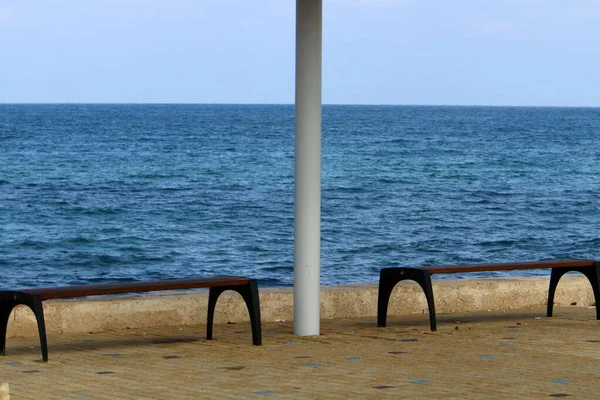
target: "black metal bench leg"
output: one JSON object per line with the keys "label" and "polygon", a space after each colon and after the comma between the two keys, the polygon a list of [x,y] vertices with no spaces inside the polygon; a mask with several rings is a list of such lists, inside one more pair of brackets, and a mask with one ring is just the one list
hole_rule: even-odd
{"label": "black metal bench leg", "polygon": [[548,298],[547,316],[551,317],[553,313],[553,305],[556,288],[561,277],[568,272],[579,272],[588,278],[593,290],[596,308],[596,316],[599,321],[600,319],[600,263],[596,262],[594,266],[579,268],[553,268],[551,272],[550,284]]}
{"label": "black metal bench leg", "polygon": [[393,270],[385,269],[381,269],[380,276],[378,292],[377,319],[377,327],[385,327],[387,320],[387,312],[389,303],[389,299],[393,290],[395,286],[399,281],[397,274],[392,273]]}
{"label": "black metal bench leg", "polygon": [[241,295],[247,306],[249,314],[251,325],[253,341],[254,345],[262,345],[261,318],[259,296],[257,284],[255,280],[250,280],[249,284],[244,286],[227,286],[210,288],[209,293],[207,320],[207,331],[206,340],[212,340],[213,336],[213,332],[214,312],[217,301],[219,297],[224,291],[231,290],[235,291]]}
{"label": "black metal bench leg", "polygon": [[0,299],[0,355],[4,356],[6,348],[6,342],[7,328],[10,315],[12,311],[15,306],[14,302],[4,299]]}
{"label": "black metal bench leg", "polygon": [[434,299],[432,286],[431,277],[428,271],[423,271],[423,277],[418,282],[421,286],[424,292],[428,304],[430,323],[430,327],[431,331],[437,331],[436,315]]}
{"label": "black metal bench leg", "polygon": [[600,262],[596,262],[594,267],[595,271],[595,280],[594,280],[596,284],[592,284],[594,290],[594,294],[596,310],[597,320],[600,320]]}
{"label": "black metal bench leg", "polygon": [[251,280],[247,286],[239,287],[235,289],[244,299],[248,309],[251,325],[253,341],[253,345],[262,345],[261,319],[259,295],[257,282],[255,280]]}
{"label": "black metal bench leg", "polygon": [[430,273],[423,269],[401,268],[385,268],[381,270],[380,277],[378,299],[378,304],[377,327],[386,327],[387,311],[391,293],[396,284],[404,280],[412,280],[418,283],[423,290],[427,300],[430,317],[430,327],[432,331],[436,331],[437,329],[434,298]]}
{"label": "black metal bench leg", "polygon": [[552,317],[553,313],[553,307],[556,289],[559,281],[562,276],[570,270],[562,268],[552,268],[550,280],[548,293],[547,312],[547,317]]}
{"label": "black metal bench leg", "polygon": [[208,308],[207,315],[207,329],[206,340],[213,340],[213,330],[214,312],[217,300],[221,293],[223,293],[228,288],[220,287],[209,288]]}
{"label": "black metal bench leg", "polygon": [[32,296],[32,302],[30,306],[36,318],[38,326],[42,356],[43,361],[46,362],[48,361],[48,355],[47,338],[46,334],[44,314],[43,310],[42,301],[39,296]]}
{"label": "black metal bench leg", "polygon": [[7,326],[8,320],[12,309],[18,305],[24,305],[30,308],[34,314],[37,322],[43,361],[48,362],[48,351],[44,315],[42,301],[39,295],[32,295],[25,293],[16,291],[14,292],[5,292],[0,299],[0,354],[5,356],[5,346]]}
{"label": "black metal bench leg", "polygon": [[581,271],[589,280],[593,290],[596,309],[597,320],[600,320],[600,262],[596,262],[593,267],[581,269]]}

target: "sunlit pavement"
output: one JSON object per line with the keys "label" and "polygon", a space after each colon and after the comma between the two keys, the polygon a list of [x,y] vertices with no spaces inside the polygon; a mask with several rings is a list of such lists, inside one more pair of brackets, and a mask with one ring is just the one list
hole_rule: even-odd
{"label": "sunlit pavement", "polygon": [[429,332],[428,315],[388,319],[388,328],[376,328],[376,318],[323,320],[319,337],[295,337],[291,321],[263,322],[263,346],[252,346],[250,327],[244,324],[215,325],[215,341],[204,340],[205,326],[115,331],[72,336],[49,336],[49,362],[43,364],[37,338],[8,338],[7,355],[0,358],[0,382],[10,383],[10,400],[27,399],[241,399],[249,398],[288,399],[372,398],[409,399],[532,399],[564,397],[583,399],[597,399],[600,382],[600,321],[596,321],[594,308],[574,307],[556,307],[554,318],[546,318],[543,309],[438,316],[438,333]]}

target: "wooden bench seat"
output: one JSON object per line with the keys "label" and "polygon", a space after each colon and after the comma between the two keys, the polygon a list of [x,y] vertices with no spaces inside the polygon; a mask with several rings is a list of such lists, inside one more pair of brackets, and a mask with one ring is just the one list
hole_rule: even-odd
{"label": "wooden bench seat", "polygon": [[42,301],[50,299],[61,299],[93,296],[186,289],[209,288],[207,320],[207,340],[212,339],[212,333],[215,305],[220,294],[227,290],[233,290],[240,294],[246,303],[250,318],[252,333],[253,345],[262,345],[260,308],[257,282],[251,278],[232,276],[211,277],[176,279],[140,282],[133,282],[102,284],[27,289],[11,291],[0,291],[0,355],[5,355],[6,334],[9,317],[13,308],[19,305],[28,306],[33,312],[37,321],[43,361],[48,361],[48,353],[44,315]]}
{"label": "wooden bench seat", "polygon": [[600,263],[593,260],[555,260],[553,261],[541,261],[506,263],[443,266],[405,267],[383,268],[380,273],[378,299],[377,322],[378,327],[386,327],[387,312],[390,296],[397,283],[404,280],[412,280],[418,283],[423,290],[427,300],[430,318],[430,325],[432,332],[437,330],[434,299],[431,281],[431,274],[446,274],[480,272],[537,269],[551,269],[550,283],[548,295],[547,316],[551,318],[553,311],[553,305],[556,288],[560,279],[565,273],[574,271],[579,272],[586,276],[590,282],[592,287],[596,304],[596,317],[600,320]]}

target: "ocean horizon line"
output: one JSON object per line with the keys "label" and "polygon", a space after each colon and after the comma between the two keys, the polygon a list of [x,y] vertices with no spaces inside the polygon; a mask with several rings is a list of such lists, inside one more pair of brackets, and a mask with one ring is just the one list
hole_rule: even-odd
{"label": "ocean horizon line", "polygon": [[[449,108],[512,108],[535,109],[600,109],[600,105],[596,106],[584,105],[531,105],[515,104],[517,105],[501,104],[496,105],[490,104],[401,104],[378,103],[327,103],[323,102],[321,106],[337,106],[360,107],[419,107],[428,108],[432,107]],[[216,103],[200,102],[0,102],[0,105],[37,105],[41,106],[46,105],[121,105],[125,106],[140,105],[153,105],[212,106],[295,106],[295,103],[260,103],[262,102],[238,103],[234,102],[228,103],[214,102]]]}

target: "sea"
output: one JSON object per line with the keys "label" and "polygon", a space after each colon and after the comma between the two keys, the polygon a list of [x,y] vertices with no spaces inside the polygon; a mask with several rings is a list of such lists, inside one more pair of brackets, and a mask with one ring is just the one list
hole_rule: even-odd
{"label": "sea", "polygon": [[[257,278],[261,287],[293,286],[294,231],[294,105],[127,104],[0,104],[0,289],[146,280],[222,275],[244,275]],[[600,259],[600,108],[580,108],[323,105],[322,168],[321,285],[376,283],[381,267],[503,262],[571,258]],[[546,275],[546,270],[461,274],[458,278]]]}

